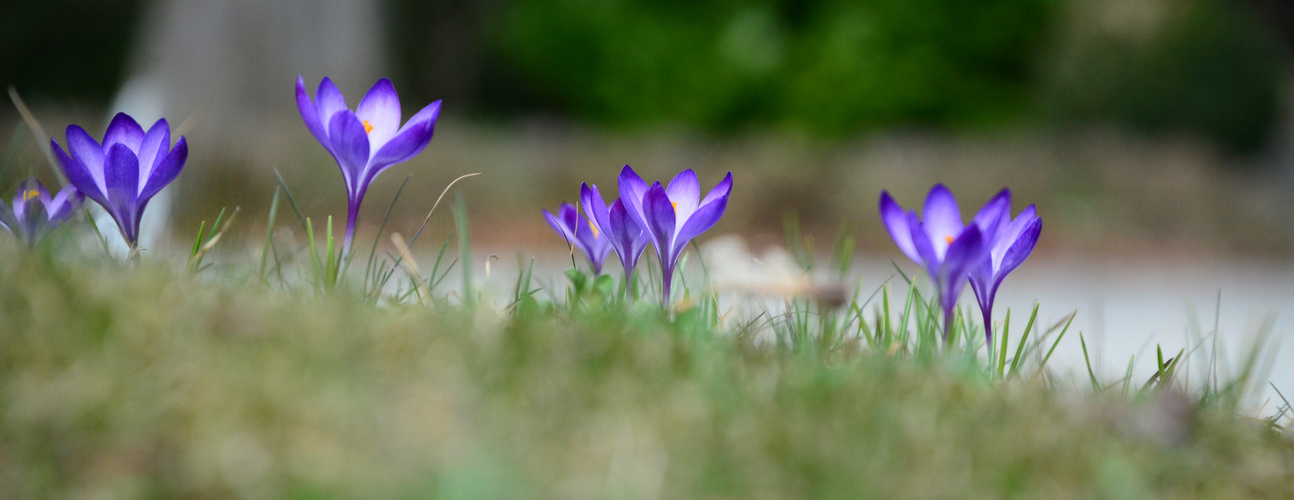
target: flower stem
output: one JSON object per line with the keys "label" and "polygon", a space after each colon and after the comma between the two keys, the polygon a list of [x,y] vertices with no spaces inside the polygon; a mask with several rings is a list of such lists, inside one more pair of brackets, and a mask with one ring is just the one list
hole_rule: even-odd
{"label": "flower stem", "polygon": [[946,342],[949,340],[953,329],[955,325],[954,323],[955,309],[955,301],[952,305],[944,307],[944,325],[943,338]]}
{"label": "flower stem", "polygon": [[661,259],[662,275],[662,307],[668,309],[671,303],[671,289],[674,267],[672,263],[667,263],[664,258]]}
{"label": "flower stem", "polygon": [[986,345],[990,345],[993,337],[992,320],[991,308],[985,308],[981,303],[986,340]]}
{"label": "flower stem", "polygon": [[355,201],[349,205],[347,227],[344,242],[341,251],[341,257],[347,257],[351,250],[359,213],[359,206],[363,199]]}
{"label": "flower stem", "polygon": [[624,278],[622,292],[622,298],[628,297],[631,301],[635,294],[633,289],[634,283],[632,279],[633,277],[634,268],[629,266],[624,266]]}

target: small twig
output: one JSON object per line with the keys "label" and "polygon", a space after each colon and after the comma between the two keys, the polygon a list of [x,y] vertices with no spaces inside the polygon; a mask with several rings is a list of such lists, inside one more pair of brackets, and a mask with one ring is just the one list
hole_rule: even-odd
{"label": "small twig", "polygon": [[431,209],[429,211],[412,238],[410,239],[409,244],[411,245],[416,241],[427,224],[430,218],[449,189],[458,182],[464,179],[482,174],[478,172],[475,173],[465,174],[453,180],[444,188]]}

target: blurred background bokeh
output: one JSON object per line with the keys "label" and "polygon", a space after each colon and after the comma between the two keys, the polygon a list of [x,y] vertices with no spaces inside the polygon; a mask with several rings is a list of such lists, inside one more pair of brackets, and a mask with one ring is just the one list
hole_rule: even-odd
{"label": "blurred background bokeh", "polygon": [[[778,241],[785,213],[796,213],[808,233],[828,242],[839,229],[857,235],[861,250],[894,253],[874,211],[878,192],[888,188],[904,204],[916,204],[932,182],[945,182],[964,199],[967,212],[1006,185],[1016,192],[1016,209],[1035,202],[1047,225],[1039,252],[1107,255],[1218,254],[1288,258],[1294,244],[1294,108],[1290,103],[1291,9],[1279,0],[765,0],[550,0],[424,1],[410,0],[6,0],[0,10],[0,84],[17,88],[49,133],[62,142],[65,125],[79,123],[98,136],[113,111],[125,110],[148,122],[164,116],[189,136],[193,153],[173,192],[173,225],[182,236],[226,206],[242,206],[241,230],[229,236],[255,247],[275,183],[272,167],[280,171],[309,216],[344,215],[345,197],[338,168],[299,122],[292,87],[299,74],[311,90],[324,75],[334,78],[353,106],[379,76],[393,78],[407,116],[433,99],[445,100],[441,122],[427,152],[381,176],[370,193],[362,222],[370,235],[404,176],[413,174],[391,226],[406,231],[418,223],[448,180],[473,171],[484,175],[462,183],[479,244],[558,246],[538,210],[576,199],[580,181],[610,188],[624,163],[655,179],[694,167],[707,187],[731,169],[737,182],[728,212],[716,231],[744,233],[756,245]],[[0,190],[6,195],[31,170],[52,181],[41,149],[12,106],[0,106]],[[447,216],[433,230],[448,231]]]}

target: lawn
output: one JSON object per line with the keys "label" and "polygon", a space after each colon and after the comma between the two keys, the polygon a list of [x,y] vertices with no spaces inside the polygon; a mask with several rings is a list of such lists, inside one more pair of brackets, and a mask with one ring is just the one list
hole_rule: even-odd
{"label": "lawn", "polygon": [[1047,498],[1289,498],[1294,495],[1294,444],[1281,419],[1239,414],[1240,384],[1185,393],[1169,368],[1161,381],[1099,381],[1100,391],[1038,363],[1060,331],[1036,324],[1023,352],[989,357],[971,320],[951,342],[940,341],[928,303],[900,281],[869,301],[866,293],[837,309],[801,298],[785,302],[786,311],[761,318],[729,318],[696,288],[668,313],[651,292],[636,300],[622,298],[613,282],[576,277],[549,295],[521,275],[513,301],[425,288],[415,294],[365,294],[356,266],[342,284],[324,289],[309,285],[310,269],[290,269],[300,280],[260,280],[255,258],[225,262],[197,274],[155,254],[125,265],[79,249],[56,234],[35,251],[0,244],[0,489],[6,497],[175,498],[884,498],[1010,497]]}

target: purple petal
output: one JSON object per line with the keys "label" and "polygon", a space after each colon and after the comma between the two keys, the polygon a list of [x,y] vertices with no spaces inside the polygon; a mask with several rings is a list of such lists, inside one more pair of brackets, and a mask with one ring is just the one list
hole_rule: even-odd
{"label": "purple petal", "polygon": [[698,178],[692,169],[687,169],[678,174],[671,180],[666,189],[666,193],[673,204],[677,221],[686,221],[697,208],[700,202],[700,187]]}
{"label": "purple petal", "polygon": [[[328,77],[324,77],[321,82],[317,90],[315,104],[316,112],[321,124],[331,124],[335,114],[347,108],[343,95],[333,82]],[[328,128],[329,136],[331,137],[331,128]]]}
{"label": "purple petal", "polygon": [[632,267],[638,256],[645,248],[651,236],[643,230],[632,218],[621,200],[617,199],[608,210],[609,233],[616,239],[619,247],[618,252],[621,252],[622,261]]}
{"label": "purple petal", "polygon": [[991,312],[993,300],[989,288],[989,284],[984,280],[983,276],[976,271],[972,271],[967,280],[974,294],[982,312]]}
{"label": "purple petal", "polygon": [[383,145],[369,162],[370,175],[368,181],[372,180],[376,175],[386,168],[412,158],[425,149],[434,134],[435,125],[440,109],[441,101],[437,100],[420,111],[405,124],[393,138]]}
{"label": "purple petal", "polygon": [[572,222],[572,226],[575,230],[577,239],[587,248],[592,249],[600,240],[604,240],[601,235],[600,231],[596,230],[592,224],[591,220],[582,215],[572,207],[570,213],[576,218]]}
{"label": "purple petal", "polygon": [[608,238],[604,237],[593,225],[591,220],[580,214],[572,207],[571,212],[576,215],[575,226],[577,240],[593,265],[595,273],[600,273],[602,263],[611,248]]}
{"label": "purple petal", "polygon": [[643,201],[648,187],[641,177],[636,174],[629,165],[625,165],[618,179],[620,198],[623,202],[631,218],[641,227],[645,229],[647,225],[643,205]]}
{"label": "purple petal", "polygon": [[974,218],[972,223],[979,226],[983,237],[991,241],[996,241],[1004,227],[1004,222],[1009,221],[1011,194],[1009,190],[1004,188],[984,205]]}
{"label": "purple petal", "polygon": [[932,277],[936,276],[939,265],[941,261],[934,248],[927,233],[922,226],[922,222],[919,221],[915,212],[908,212],[907,217],[907,224],[915,252],[919,259],[914,259],[917,263],[926,267],[927,271]]}
{"label": "purple petal", "polygon": [[106,207],[107,203],[101,190],[82,162],[67,155],[54,139],[50,139],[51,147],[62,168],[64,174],[68,177],[69,183],[98,203]]}
{"label": "purple petal", "polygon": [[959,207],[951,192],[941,184],[936,184],[929,193],[925,202],[922,224],[937,254],[943,257],[952,239],[962,233],[963,227]]}
{"label": "purple petal", "polygon": [[614,249],[621,260],[622,264],[627,264],[636,261],[636,255],[632,251],[635,243],[642,231],[630,220],[629,224],[631,229],[623,227],[625,215],[623,204],[616,200],[613,210],[619,210],[619,222],[622,226],[613,226],[611,214],[596,186],[591,187],[587,184],[581,184],[581,200],[587,219],[592,221],[593,227],[600,235],[607,247]]}
{"label": "purple petal", "polygon": [[982,236],[977,226],[969,225],[961,232],[948,247],[942,269],[945,273],[945,280],[942,303],[946,311],[954,305],[968,279],[970,271],[981,264],[986,255]]}
{"label": "purple petal", "polygon": [[712,227],[717,223],[725,211],[729,197],[726,196],[703,205],[692,214],[691,218],[687,220],[679,230],[675,238],[673,251],[677,254],[682,252],[684,246],[694,238]]}
{"label": "purple petal", "polygon": [[589,220],[580,215],[574,206],[568,203],[563,203],[559,208],[558,214],[555,215],[544,210],[544,214],[550,224],[568,243],[581,250],[587,257],[595,274],[600,274],[602,266],[606,256],[611,250],[611,246],[608,240],[595,232]]}
{"label": "purple petal", "polygon": [[[22,182],[14,196],[13,201],[13,211],[16,217],[20,222],[24,222],[31,218],[30,215],[34,207],[39,206],[47,205],[49,200],[48,192],[44,188],[34,177],[29,177]],[[29,194],[34,191],[34,195]]]}
{"label": "purple petal", "polygon": [[559,208],[558,216],[565,228],[573,233],[577,231],[578,215],[573,205],[564,202]]}
{"label": "purple petal", "polygon": [[991,255],[991,266],[994,271],[1000,268],[1008,251],[1015,243],[1030,224],[1037,219],[1035,206],[1029,205],[1014,220],[1004,223],[997,240],[992,242]]}
{"label": "purple petal", "polygon": [[305,88],[303,78],[299,75],[296,86],[296,98],[299,112],[307,128],[312,134],[325,148],[331,152],[331,144],[329,140],[327,131],[320,115],[319,109],[312,101]]}
{"label": "purple petal", "polygon": [[21,236],[14,232],[19,230],[19,224],[10,207],[0,202],[0,227],[19,237]]}
{"label": "purple petal", "polygon": [[731,192],[732,182],[732,173],[728,172],[722,180],[701,200],[700,205],[704,205],[714,201],[720,197],[727,198]]}
{"label": "purple petal", "polygon": [[586,183],[582,183],[581,190],[580,201],[586,215],[589,219],[594,221],[600,232],[607,233],[609,225],[609,216],[607,207],[595,185],[591,187]]}
{"label": "purple petal", "polygon": [[40,202],[39,196],[29,199],[23,203],[20,210],[15,210],[15,217],[22,232],[24,241],[29,244],[33,242],[39,235],[49,219],[48,213],[44,204]]}
{"label": "purple petal", "polygon": [[351,194],[356,193],[367,185],[360,182],[369,159],[369,142],[363,126],[353,112],[343,109],[334,115],[330,123],[329,132],[332,148],[341,168]]}
{"label": "purple petal", "polygon": [[21,184],[22,194],[24,195],[31,191],[36,191],[35,199],[30,201],[38,202],[47,206],[51,201],[50,193],[38,180],[33,177],[29,177]]}
{"label": "purple petal", "polygon": [[582,244],[580,237],[580,227],[578,214],[573,205],[568,203],[564,203],[559,207],[558,216],[562,223],[564,228],[571,234],[577,244]]}
{"label": "purple petal", "polygon": [[1026,260],[1035,246],[1040,234],[1042,224],[1041,219],[1034,217],[1009,247],[994,273],[994,291],[1004,277],[1015,269]]}
{"label": "purple petal", "polygon": [[49,209],[50,214],[49,216],[51,224],[58,224],[72,217],[75,213],[82,205],[85,198],[84,194],[71,185],[67,185],[52,199]]}
{"label": "purple petal", "polygon": [[986,254],[982,235],[977,226],[972,225],[966,227],[954,240],[949,246],[943,263],[948,272],[950,280],[959,277],[965,278],[972,268],[981,264]]}
{"label": "purple petal", "polygon": [[358,118],[366,125],[371,144],[378,149],[400,131],[401,109],[398,96],[392,82],[386,78],[380,78],[361,100],[355,111]]}
{"label": "purple petal", "polygon": [[900,250],[912,260],[918,263],[922,263],[923,259],[914,246],[912,231],[908,223],[910,218],[886,191],[882,191],[879,206],[879,210],[885,227]]}
{"label": "purple petal", "polygon": [[131,117],[124,113],[117,113],[111,121],[106,130],[103,143],[104,147],[111,147],[111,145],[119,143],[125,145],[133,152],[138,154],[145,134],[141,126]]}
{"label": "purple petal", "polygon": [[16,218],[21,218],[25,210],[26,201],[24,201],[26,189],[20,186],[14,194],[11,205],[11,210],[15,217]]}
{"label": "purple petal", "polygon": [[434,122],[424,122],[420,127],[409,127],[401,131],[382,146],[373,157],[370,163],[371,176],[375,176],[379,172],[387,167],[407,160],[418,154],[427,146],[433,135],[434,131]]}
{"label": "purple petal", "polygon": [[174,180],[184,166],[187,159],[187,141],[185,137],[181,136],[176,145],[160,162],[150,173],[140,193],[139,197],[146,200],[152,197]]}
{"label": "purple petal", "polygon": [[105,173],[107,185],[107,198],[110,203],[109,211],[114,217],[125,236],[132,244],[136,241],[137,233],[137,228],[134,224],[138,198],[138,184],[139,168],[137,156],[122,144],[112,144],[109,149],[105,164]]}
{"label": "purple petal", "polygon": [[24,190],[20,187],[18,191],[16,191],[9,209],[10,209],[16,218],[21,218],[25,208],[25,203],[23,199]]}
{"label": "purple petal", "polygon": [[592,268],[595,274],[601,274],[603,265],[608,255],[612,250],[612,246],[607,238],[600,238],[590,242],[589,246],[586,249],[586,255],[590,262]]}
{"label": "purple petal", "polygon": [[95,185],[101,190],[107,189],[104,180],[105,149],[89,135],[84,129],[77,125],[69,125],[66,132],[68,151],[72,157],[80,161],[82,165],[93,180]]}
{"label": "purple petal", "polygon": [[169,125],[165,119],[159,119],[146,133],[140,147],[138,154],[141,170],[140,178],[141,182],[139,189],[143,191],[145,186],[141,184],[146,182],[151,176],[153,171],[158,167],[158,163],[166,157],[170,148],[170,136]]}
{"label": "purple petal", "polygon": [[561,219],[556,215],[550,212],[546,209],[543,209],[542,212],[548,222],[559,235],[563,237],[568,244],[574,244],[574,236]]}
{"label": "purple petal", "polygon": [[656,181],[647,191],[643,199],[646,222],[645,228],[650,235],[657,249],[665,256],[664,261],[671,262],[678,256],[672,250],[676,219],[672,204],[660,183]]}
{"label": "purple petal", "polygon": [[430,126],[434,129],[435,122],[438,120],[438,116],[441,110],[442,100],[436,100],[423,108],[408,120],[399,130],[402,131],[419,126],[424,122],[430,122]]}
{"label": "purple petal", "polygon": [[132,243],[138,239],[138,233],[140,229],[143,215],[146,208],[149,202],[147,199],[139,199],[137,203],[132,221],[132,225],[131,227],[133,232],[131,236]]}

